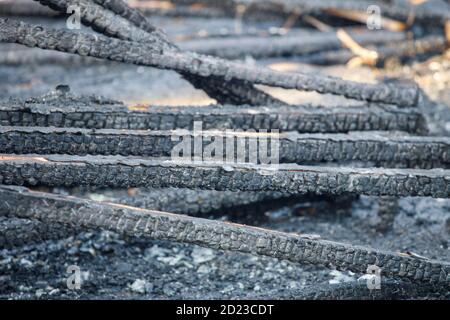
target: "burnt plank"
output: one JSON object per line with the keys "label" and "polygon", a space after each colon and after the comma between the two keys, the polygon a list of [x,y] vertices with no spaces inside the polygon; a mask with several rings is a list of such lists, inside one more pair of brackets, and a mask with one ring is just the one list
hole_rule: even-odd
{"label": "burnt plank", "polygon": [[153,159],[144,159],[114,156],[87,156],[83,157],[60,155],[0,155],[0,183],[7,184],[32,186],[37,185],[70,187],[74,186],[121,187],[173,187],[225,191],[272,191],[295,194],[339,195],[346,194],[356,194],[376,196],[396,196],[400,197],[413,196],[444,198],[450,197],[450,171],[442,169],[423,170],[417,169],[354,168],[311,166],[305,166],[290,164],[274,164],[262,165],[201,162],[199,163],[161,158]]}
{"label": "burnt plank", "polygon": [[[288,132],[279,134],[246,132],[241,133],[209,130],[199,132],[179,130],[168,131],[126,130],[103,129],[97,130],[66,128],[38,127],[1,127],[0,132],[0,153],[31,154],[63,154],[83,156],[88,155],[114,155],[131,156],[170,157],[173,150],[184,139],[195,141],[204,148],[211,144],[212,139],[223,142],[223,154],[227,144],[234,144],[238,140],[244,142],[242,151],[249,155],[258,152],[258,148],[252,149],[251,146],[258,146],[258,143],[277,143],[279,151],[279,162],[286,163],[347,162],[353,161],[374,162],[380,164],[390,163],[403,164],[407,166],[427,168],[437,167],[450,168],[450,138],[444,137],[409,136],[402,134],[397,134],[378,132],[355,132],[347,134],[301,134],[294,132]],[[232,153],[237,157],[235,149]]]}

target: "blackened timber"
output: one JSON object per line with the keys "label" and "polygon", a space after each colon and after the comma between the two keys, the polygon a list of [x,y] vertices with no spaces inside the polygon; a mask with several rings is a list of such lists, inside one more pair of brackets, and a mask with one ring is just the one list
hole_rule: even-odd
{"label": "blackened timber", "polygon": [[78,97],[67,99],[60,97],[47,97],[43,99],[35,99],[24,102],[18,101],[8,101],[0,103],[0,125],[4,126],[71,127],[94,129],[137,129],[166,130],[185,129],[192,130],[195,121],[201,121],[204,129],[230,129],[255,130],[268,129],[284,131],[297,131],[303,133],[343,133],[351,131],[402,131],[412,133],[423,133],[427,131],[424,117],[417,109],[399,108],[392,106],[372,105],[364,104],[346,107],[296,106],[229,106],[214,105],[206,107],[127,107],[119,102],[101,103],[88,97]]}
{"label": "blackened timber", "polygon": [[139,43],[110,38],[99,35],[91,35],[63,30],[55,30],[0,18],[0,41],[5,42],[22,44],[27,46],[72,53],[145,66],[151,66],[163,69],[169,69],[194,75],[220,77],[230,80],[241,80],[256,84],[264,84],[268,86],[335,94],[355,99],[395,104],[402,107],[409,106],[416,106],[419,98],[419,91],[416,85],[397,85],[381,83],[377,84],[366,84],[325,76],[302,73],[288,73],[271,70],[263,67],[253,67],[244,64],[189,52],[180,52],[158,48],[153,48],[152,44]]}
{"label": "blackened timber", "polygon": [[168,43],[162,40],[163,35],[156,30],[152,32],[147,32],[137,27],[128,21],[116,15],[108,10],[104,10],[101,6],[89,0],[33,0],[51,8],[65,15],[71,6],[77,6],[80,12],[81,21],[88,26],[92,26],[93,29],[106,35],[115,37],[119,39],[139,42],[144,41],[160,49],[169,47]]}
{"label": "blackened timber", "polygon": [[[97,130],[66,128],[32,127],[0,127],[0,153],[31,154],[63,154],[83,156],[88,155],[114,155],[131,156],[170,157],[173,150],[183,139],[195,140],[200,139],[199,144],[204,148],[211,144],[212,138],[221,140],[225,143],[229,139],[240,139],[246,142],[243,146],[246,154],[250,154],[250,146],[255,145],[262,140],[275,140],[279,147],[279,162],[284,163],[348,162],[355,161],[382,163],[400,163],[412,167],[432,168],[433,167],[450,168],[450,138],[444,137],[412,136],[382,132],[355,132],[347,134],[299,134],[295,132],[288,132],[279,134],[247,132],[230,132],[213,130],[196,132],[188,132],[184,130],[164,131],[130,130],[113,130],[103,129]],[[223,153],[227,150],[219,150]],[[236,155],[236,150],[232,153]]]}
{"label": "blackened timber", "polygon": [[84,228],[99,228],[134,236],[143,236],[155,239],[189,243],[220,250],[236,251],[273,257],[294,262],[325,266],[364,274],[369,266],[375,264],[383,270],[383,274],[394,279],[407,280],[417,283],[444,285],[448,290],[450,281],[450,264],[444,261],[421,259],[403,254],[377,250],[372,248],[316,239],[298,234],[286,233],[241,225],[136,208],[120,205],[102,203],[70,197],[35,192],[22,188],[4,186],[0,190],[0,214],[21,218],[35,219],[50,224],[57,223]]}
{"label": "blackened timber", "polygon": [[83,157],[55,155],[0,155],[0,183],[7,184],[32,186],[36,185],[49,186],[64,186],[68,187],[79,186],[116,187],[155,187],[160,188],[171,187],[225,191],[273,191],[292,194],[307,194],[328,195],[357,194],[375,196],[396,196],[400,197],[413,196],[443,198],[450,198],[450,171],[441,169],[424,170],[418,169],[353,168],[310,166],[303,166],[290,164],[268,165],[209,163],[205,162],[198,164],[185,161],[175,161],[163,158],[151,159],[130,158],[117,156],[89,156]]}

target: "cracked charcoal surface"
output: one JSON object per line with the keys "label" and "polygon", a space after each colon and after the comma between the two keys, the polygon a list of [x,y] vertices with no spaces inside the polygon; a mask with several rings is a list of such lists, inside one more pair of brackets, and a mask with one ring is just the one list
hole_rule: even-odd
{"label": "cracked charcoal surface", "polygon": [[0,104],[0,124],[4,126],[42,126],[121,129],[144,129],[159,130],[192,129],[195,121],[202,121],[204,129],[242,129],[246,130],[277,129],[281,131],[292,131],[316,133],[320,132],[335,133],[340,132],[374,130],[394,130],[416,133],[422,133],[426,131],[425,120],[420,112],[408,109],[401,109],[391,106],[362,105],[349,107],[291,106],[270,107],[266,106],[257,107],[221,105],[205,107],[145,107],[134,110],[116,102],[100,101],[95,97],[81,96],[83,97],[71,96],[63,97],[50,95],[44,98],[33,98],[24,102],[12,100]]}
{"label": "cracked charcoal surface", "polygon": [[[313,163],[329,161],[337,162],[360,161],[366,162],[403,164],[408,167],[437,168],[448,168],[450,164],[450,139],[443,137],[419,137],[385,133],[361,132],[346,134],[300,134],[289,132],[271,137],[266,134],[244,136],[247,142],[245,149],[248,154],[250,144],[257,144],[259,139],[277,139],[279,146],[279,162],[284,163]],[[103,155],[170,157],[173,149],[184,139],[195,139],[195,135],[174,131],[140,131],[106,130],[60,129],[41,127],[2,127],[0,131],[0,153],[33,154]],[[218,132],[209,132],[210,136],[227,141],[224,133]],[[203,149],[211,143],[207,135],[202,141]],[[202,133],[209,135],[206,131]]]}

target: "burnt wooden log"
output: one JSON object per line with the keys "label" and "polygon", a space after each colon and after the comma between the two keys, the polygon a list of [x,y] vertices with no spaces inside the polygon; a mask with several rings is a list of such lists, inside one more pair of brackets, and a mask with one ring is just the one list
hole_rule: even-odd
{"label": "burnt wooden log", "polygon": [[375,196],[391,196],[400,197],[413,196],[443,198],[450,198],[450,171],[441,169],[424,170],[418,169],[352,168],[309,166],[285,164],[273,164],[263,165],[202,162],[198,163],[160,158],[154,159],[129,158],[117,156],[87,156],[83,157],[56,155],[0,155],[0,183],[6,184],[32,186],[36,185],[73,187],[78,186],[89,186],[118,188],[139,187],[170,187],[225,191],[267,191],[294,194],[340,195],[345,194],[357,194]]}
{"label": "burnt wooden log", "polygon": [[70,197],[35,192],[22,188],[4,186],[0,190],[0,213],[5,216],[39,220],[48,224],[58,223],[81,228],[99,228],[133,236],[143,236],[155,239],[189,243],[220,250],[237,251],[273,257],[294,262],[325,266],[360,273],[365,273],[369,265],[376,265],[382,269],[385,276],[400,280],[405,280],[417,283],[443,285],[448,291],[450,280],[450,264],[442,261],[422,259],[412,256],[369,248],[322,240],[306,235],[286,233],[241,225],[136,208],[120,205],[102,203]]}
{"label": "burnt wooden log", "polygon": [[16,48],[1,50],[0,65],[19,66],[27,64],[32,65],[38,65],[40,66],[49,64],[68,65],[85,65],[102,64],[109,63],[104,60],[89,57],[85,57],[59,52],[49,51],[38,49],[31,49],[27,48],[24,50],[19,50]]}
{"label": "burnt wooden log", "polygon": [[386,103],[392,103],[403,107],[416,105],[419,98],[419,92],[417,86],[402,86],[390,84],[364,84],[330,77],[301,73],[289,73],[279,72],[260,67],[251,67],[244,64],[196,54],[156,48],[149,44],[132,42],[95,35],[82,34],[64,30],[55,30],[13,21],[6,19],[0,19],[0,41],[5,42],[22,44],[27,46],[72,53],[123,62],[174,70],[194,75],[220,77],[231,80],[240,80],[255,84],[264,84],[270,86],[310,91],[316,91],[320,93],[330,93],[356,99]]}
{"label": "burnt wooden log", "polygon": [[416,108],[398,108],[394,106],[365,104],[354,106],[332,107],[310,106],[262,106],[258,107],[240,106],[228,106],[214,105],[206,107],[127,107],[116,101],[107,100],[97,97],[75,96],[55,93],[39,98],[33,98],[26,101],[7,101],[0,103],[0,126],[72,127],[94,129],[137,129],[166,130],[185,129],[192,130],[195,121],[201,121],[204,130],[217,129],[267,130],[296,131],[303,133],[343,133],[351,131],[403,131],[411,133],[423,133],[427,131],[425,120],[422,114]]}
{"label": "burnt wooden log", "polygon": [[[67,128],[37,127],[1,127],[0,132],[0,153],[31,154],[63,154],[83,156],[88,155],[111,155],[153,157],[170,157],[173,150],[184,138],[197,143],[204,149],[214,141],[223,141],[222,153],[225,155],[227,144],[235,144],[237,140],[245,142],[242,151],[249,155],[258,152],[257,148],[253,150],[250,146],[257,146],[262,141],[276,141],[279,147],[279,163],[349,162],[353,161],[372,162],[379,164],[394,163],[411,167],[434,168],[432,167],[450,168],[450,138],[444,137],[424,137],[389,134],[377,132],[361,132],[346,134],[299,134],[295,132],[289,132],[280,134],[247,132],[242,133],[218,131],[187,132],[183,130],[167,131],[149,131],[115,130],[102,129],[98,130]],[[232,153],[237,157],[237,150]]]}

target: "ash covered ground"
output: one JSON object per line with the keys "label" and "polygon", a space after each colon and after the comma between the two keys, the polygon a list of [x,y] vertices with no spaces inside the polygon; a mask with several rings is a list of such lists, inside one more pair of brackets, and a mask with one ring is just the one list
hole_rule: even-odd
{"label": "ash covered ground", "polygon": [[[319,284],[355,281],[363,275],[297,264],[270,258],[231,252],[214,251],[196,246],[133,238],[124,238],[110,232],[92,231],[77,234],[66,239],[0,251],[0,299],[180,299],[293,298],[305,287]],[[409,251],[430,258],[450,261],[449,237],[450,231],[450,200],[414,198],[401,199],[399,212],[389,231],[377,232],[379,221],[377,198],[360,197],[347,208],[322,207],[314,203],[300,203],[269,211],[259,210],[243,221],[248,224],[284,231],[321,235],[320,238],[402,252]],[[141,104],[176,105],[208,104],[214,102],[172,72],[115,63],[83,64],[66,65],[47,64],[41,65],[0,66],[0,98],[6,99],[10,97],[23,98],[45,94],[61,83],[70,85],[72,92],[79,94],[99,94],[122,101],[129,105]],[[420,106],[428,117],[431,134],[450,135],[450,62],[447,56],[438,56],[404,66],[397,63],[381,69],[362,67],[350,69],[344,66],[326,67],[313,67],[285,59],[253,61],[249,56],[248,63],[257,63],[281,67],[288,65],[291,70],[313,70],[354,80],[379,80],[385,77],[401,77],[416,80],[432,102]],[[234,27],[233,19],[218,19],[214,21],[198,18],[178,19],[176,24],[162,18],[160,24],[172,38],[190,28],[216,30]],[[312,102],[335,103],[339,97],[277,89],[267,89],[276,96],[292,103]],[[81,290],[67,289],[67,268],[70,264],[81,268],[83,280]],[[61,21],[51,22],[40,19],[27,19],[33,22],[60,25]],[[225,215],[215,215],[215,219],[230,219]],[[98,191],[85,196],[98,198]]]}

